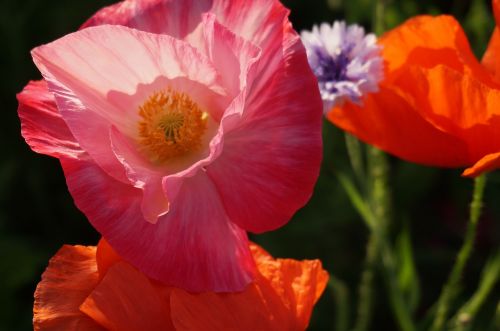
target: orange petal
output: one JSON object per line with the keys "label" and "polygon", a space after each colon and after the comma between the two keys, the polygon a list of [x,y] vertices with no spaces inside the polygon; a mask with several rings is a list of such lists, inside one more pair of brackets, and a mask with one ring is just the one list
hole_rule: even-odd
{"label": "orange petal", "polygon": [[[486,124],[490,119],[492,115],[499,114],[498,105],[500,101],[500,88],[493,88],[479,80],[474,76],[458,72],[444,65],[437,65],[431,69],[423,68],[411,68],[406,71],[407,75],[405,78],[397,81],[397,86],[411,94],[416,103],[422,104],[427,103],[427,108],[417,108],[422,115],[431,115],[433,121],[439,118],[446,119],[450,122],[448,126],[454,125],[459,128],[469,128],[478,124]],[[407,81],[408,79],[418,81],[418,85]],[[445,125],[444,122],[437,126]]]}
{"label": "orange petal", "polygon": [[[380,93],[366,96],[363,107],[347,104],[332,110],[327,116],[330,120],[343,129],[354,134],[366,142],[408,161],[432,166],[461,167],[473,164],[485,155],[500,151],[500,112],[497,107],[500,102],[500,85],[487,68],[479,63],[472,53],[465,34],[456,20],[449,16],[417,16],[385,34],[380,41],[384,49],[383,54],[387,65],[386,78],[381,84]],[[496,50],[500,43],[500,36],[494,35],[489,50],[485,57],[485,63],[493,72],[500,61],[496,61]]]}
{"label": "orange petal", "polygon": [[106,274],[109,268],[113,265],[118,262],[123,261],[123,259],[118,255],[107,241],[102,237],[97,245],[96,256],[97,267],[99,272],[99,279],[101,280]]}
{"label": "orange petal", "polygon": [[[444,65],[438,65],[430,69],[413,67],[407,70],[408,76],[403,79],[394,81],[397,86],[411,94],[418,106],[416,108],[424,119],[436,127],[461,140],[468,146],[464,154],[467,158],[466,166],[474,163],[485,155],[500,151],[500,112],[498,106],[500,102],[500,88],[493,88],[471,75],[460,73]],[[419,84],[414,84],[410,82],[418,80]]]}
{"label": "orange petal", "polygon": [[[437,65],[445,65],[459,72],[471,74],[488,84],[495,84],[487,71],[478,61],[472,51],[466,36],[460,24],[451,16],[442,15],[437,17],[427,16],[418,16],[407,21],[398,27],[388,32],[380,38],[380,42],[383,47],[383,56],[386,61],[387,69],[387,80],[391,80],[393,74],[397,74],[397,70],[401,68],[415,65],[420,67],[431,68]],[[419,82],[411,82],[417,84]]]}
{"label": "orange petal", "polygon": [[486,51],[483,56],[482,61],[483,66],[492,74],[496,82],[500,82],[500,30],[497,26],[493,33],[489,43]]}
{"label": "orange petal", "polygon": [[50,261],[46,270],[43,274],[41,282],[37,286],[35,293],[34,313],[33,324],[36,331],[48,330],[52,331],[57,330],[92,331],[105,330],[77,309],[98,282],[98,275],[95,260],[95,247],[71,246],[64,245]]}
{"label": "orange petal", "polygon": [[170,320],[170,308],[167,301],[164,301],[162,297],[152,284],[147,277],[125,262],[118,262],[109,268],[105,276],[80,307],[80,310],[88,315],[100,324],[110,330],[131,331],[139,331],[174,330],[173,326]]}
{"label": "orange petal", "polygon": [[[451,16],[442,15],[437,17],[427,16],[417,16],[408,20],[401,25],[385,34],[379,39],[383,47],[383,56],[388,62],[390,71],[393,71],[406,64],[408,59],[414,51],[422,49],[442,51],[447,50],[464,53],[468,57],[474,57],[466,37],[459,23]],[[419,57],[414,59],[430,65],[434,62],[438,62],[443,58],[431,58]]]}
{"label": "orange petal", "polygon": [[264,285],[270,284],[288,310],[292,312],[296,320],[296,325],[298,330],[305,330],[309,323],[313,308],[315,304],[325,289],[328,279],[328,273],[323,269],[320,260],[308,260],[300,261],[289,259],[257,259],[256,262],[262,277],[257,281],[259,286],[264,290]]}
{"label": "orange petal", "polygon": [[[467,165],[469,161],[467,147],[464,142],[440,129],[425,119],[418,111],[428,102],[427,98],[414,99],[407,94],[416,92],[410,91],[399,91],[393,86],[389,87],[382,85],[379,93],[367,96],[363,101],[363,106],[357,106],[353,104],[346,104],[341,107],[334,108],[328,115],[328,119],[341,128],[355,135],[360,139],[398,157],[408,161],[426,165],[451,167]],[[408,81],[415,78],[407,76]]]}
{"label": "orange petal", "polygon": [[172,320],[177,331],[200,330],[210,331],[227,330],[249,331],[258,330],[264,331],[283,330],[299,330],[292,327],[294,324],[293,317],[288,314],[280,302],[267,301],[265,296],[256,284],[250,284],[244,292],[236,293],[218,294],[211,292],[196,294],[191,294],[180,289],[173,289],[171,296]]}
{"label": "orange petal", "polygon": [[496,22],[497,27],[500,27],[500,0],[493,0],[492,3],[493,10]]}
{"label": "orange petal", "polygon": [[500,152],[494,153],[486,155],[477,162],[471,167],[464,170],[462,174],[463,177],[467,177],[472,178],[476,177],[486,172],[492,171],[492,170],[500,168]]}
{"label": "orange petal", "polygon": [[301,261],[274,259],[266,252],[255,244],[251,248],[260,273],[255,282],[250,285],[241,293],[216,294],[212,293],[191,294],[179,289],[173,290],[171,298],[172,319],[177,330],[268,330],[305,330],[309,322],[313,306],[325,288],[328,277],[327,273],[321,268],[321,264],[318,260],[310,261]]}

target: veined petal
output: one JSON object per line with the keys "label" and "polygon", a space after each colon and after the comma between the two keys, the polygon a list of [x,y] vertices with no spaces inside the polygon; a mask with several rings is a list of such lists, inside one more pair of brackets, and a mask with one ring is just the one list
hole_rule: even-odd
{"label": "veined petal", "polygon": [[307,328],[314,305],[325,288],[329,275],[323,270],[319,261],[298,261],[286,259],[274,259],[266,252],[256,245],[251,244],[252,252],[260,272],[254,283],[250,284],[242,293],[228,293],[222,296],[212,293],[191,294],[181,289],[174,289],[171,293],[171,302],[172,320],[177,330],[206,330],[210,331],[223,330],[240,330],[244,331],[259,330],[286,330],[301,331]]}
{"label": "veined petal", "polygon": [[[298,36],[284,42],[284,61],[278,66],[269,70],[273,71],[273,78],[265,82],[266,86],[257,96],[254,89],[248,87],[239,107],[245,107],[240,119],[221,123],[226,130],[224,137],[224,152],[206,170],[216,185],[230,219],[244,229],[254,232],[260,232],[272,230],[288,222],[293,214],[308,201],[317,178],[321,159],[321,145],[322,102],[317,89],[317,83],[307,64],[306,54]],[[247,80],[247,86],[252,86],[252,82]],[[238,178],[238,180],[226,180],[229,178]]]}
{"label": "veined petal", "polygon": [[262,290],[252,284],[242,293],[229,293],[222,297],[216,293],[211,292],[198,294],[191,294],[180,289],[174,289],[171,294],[172,321],[177,331],[200,330],[210,331],[229,330],[249,331],[300,330],[293,328],[293,322],[289,313],[277,297],[269,294],[270,298],[266,298]]}
{"label": "veined petal", "polygon": [[224,85],[231,95],[235,96],[246,87],[248,71],[253,63],[260,57],[261,49],[255,45],[236,35],[218,22],[214,14],[204,14],[202,23],[205,54],[209,57],[221,76]]}
{"label": "veined petal", "polygon": [[[258,48],[236,36],[221,25],[215,21],[214,15],[206,14],[203,18],[202,28],[203,38],[201,45],[208,56],[214,63],[215,67],[221,70],[222,80],[226,88],[230,90],[230,94],[236,96],[228,107],[218,114],[213,114],[216,120],[220,121],[220,125],[208,145],[208,149],[209,153],[192,164],[180,172],[170,173],[163,179],[163,187],[169,201],[173,203],[185,178],[193,177],[200,169],[203,169],[212,163],[222,152],[225,131],[232,128],[240,119],[244,108],[245,91],[248,72],[257,59],[260,53]],[[227,68],[229,65],[231,69]]]}
{"label": "veined petal", "polygon": [[102,331],[106,330],[80,311],[78,308],[98,282],[98,276],[95,257],[95,247],[73,246],[63,246],[50,261],[35,292],[33,325],[35,331],[73,330],[78,331]]}
{"label": "veined petal", "polygon": [[500,83],[500,61],[498,60],[500,56],[500,28],[496,27],[492,35],[485,53],[484,54],[482,60],[482,64],[493,76],[496,82]]}
{"label": "veined petal", "polygon": [[122,257],[116,253],[116,252],[105,239],[101,237],[98,243],[96,253],[96,259],[97,267],[99,274],[100,281],[106,274],[109,269],[115,264],[119,262],[123,262],[124,261]]}
{"label": "veined petal", "polygon": [[[209,12],[214,13],[219,21],[231,31],[256,45],[273,53],[279,50],[279,46],[273,46],[273,35],[281,35],[281,29],[289,12],[278,0],[258,0],[254,1],[232,0],[190,0],[176,1],[154,0],[126,0],[119,3],[101,9],[84,24],[82,28],[105,24],[122,25],[144,31],[160,34],[166,34],[178,39],[184,39],[189,37],[202,21],[202,15]],[[245,19],[240,16],[244,11]],[[170,18],[165,21],[165,17]]]}
{"label": "veined petal", "polygon": [[183,39],[195,29],[201,21],[201,15],[210,9],[212,0],[188,0],[176,1],[154,0],[126,0],[103,8],[83,24],[81,28],[92,26],[107,24],[120,25],[126,26],[140,30],[160,34],[166,34],[178,39]]}
{"label": "veined petal", "polygon": [[170,308],[167,301],[162,298],[146,276],[125,262],[118,262],[108,269],[105,276],[92,291],[80,307],[79,309],[108,330],[133,331],[175,331],[170,318]]}
{"label": "veined petal", "polygon": [[[257,0],[253,1],[231,0],[204,0],[200,1],[192,0],[175,1],[153,0],[127,0],[102,9],[98,12],[81,27],[84,28],[95,25],[112,24],[128,26],[139,30],[162,34],[166,34],[176,38],[188,40],[192,39],[190,35],[194,34],[202,21],[203,13],[213,13],[218,21],[230,31],[262,49],[264,60],[258,65],[262,84],[273,74],[266,69],[273,67],[282,60],[281,43],[284,38],[284,30],[286,38],[295,34],[287,17],[289,12],[278,0]],[[194,46],[200,47],[202,43],[196,38],[192,42]],[[240,17],[244,11],[245,18]],[[259,88],[264,86],[259,83]],[[164,17],[170,17],[166,21]]]}
{"label": "veined petal", "polygon": [[[73,319],[61,320],[54,324],[43,324],[43,330],[118,330],[122,331],[193,330],[214,330],[269,331],[279,330],[302,331],[307,328],[311,315],[312,307],[324,290],[329,276],[317,260],[298,261],[286,259],[275,259],[255,244],[250,244],[253,258],[258,266],[260,272],[252,283],[241,292],[221,293],[207,292],[196,294],[188,292],[184,289],[165,286],[148,278],[142,273],[127,263],[102,238],[96,250],[92,247],[83,249],[91,250],[88,257],[80,258],[80,246],[66,246],[58,252],[44,274],[70,275],[74,278],[63,277],[57,278],[58,282],[53,284],[44,278],[38,287],[47,291],[39,291],[38,311],[55,308],[95,323],[94,325],[73,323]],[[90,285],[82,291],[81,296],[87,296],[81,305],[75,300],[73,279],[77,279],[77,284]],[[57,296],[56,300],[48,301],[47,293]],[[97,283],[95,269],[96,261],[99,274]],[[39,319],[35,318],[35,329],[40,326]]]}
{"label": "veined petal", "polygon": [[[404,65],[414,51],[422,50],[451,51],[451,53],[466,52],[467,54],[471,53],[468,41],[459,23],[451,16],[442,15],[434,17],[432,16],[422,15],[409,19],[401,25],[385,33],[380,39],[383,49],[384,58],[388,61],[388,70],[392,72]],[[414,57],[413,60],[417,61],[421,61],[430,65],[441,62],[442,58],[434,58]],[[471,54],[467,57],[474,57]]]}
{"label": "veined petal", "polygon": [[322,269],[322,263],[318,260],[311,260],[299,261],[291,259],[272,259],[271,256],[256,245],[252,245],[252,253],[255,257],[261,255],[261,257],[257,262],[259,271],[263,278],[269,280],[271,285],[281,299],[283,304],[293,315],[297,320],[294,324],[297,330],[303,330],[307,329],[312,312],[314,306],[319,299],[325,288],[329,277],[327,272]]}
{"label": "veined petal", "polygon": [[[423,118],[441,130],[467,143],[467,162],[460,164],[450,164],[450,166],[458,166],[474,163],[485,155],[500,150],[500,133],[497,129],[500,124],[500,118],[497,114],[497,109],[500,102],[500,89],[494,88],[471,75],[458,72],[444,65],[438,65],[430,69],[413,67],[407,70],[405,77],[394,81],[397,86],[406,91],[410,91],[414,100],[418,100],[419,108],[415,107]],[[412,85],[409,81],[418,81],[419,85]]]}
{"label": "veined petal", "polygon": [[[453,133],[453,127],[459,130],[467,129],[477,124],[486,123],[495,112],[497,103],[500,102],[500,89],[493,88],[472,75],[459,72],[445,65],[440,64],[430,68],[412,67],[404,69],[400,78],[394,81],[396,85],[425,107],[416,108],[422,116],[432,122],[438,127]],[[418,84],[410,83],[417,80]]]}
{"label": "veined petal", "polygon": [[[249,102],[253,101],[252,96],[260,96],[261,90],[266,89],[270,80],[274,79],[275,72],[285,65],[291,49],[294,49],[294,45],[299,37],[288,20],[289,11],[278,0],[236,1],[228,1],[220,0],[215,2],[213,11],[222,25],[226,26],[236,34],[250,41],[261,49],[261,53],[259,59],[253,66],[246,79],[247,93]],[[241,11],[245,12],[245,20],[241,19]],[[300,42],[298,48],[303,48],[302,43]]]}
{"label": "veined petal", "polygon": [[408,161],[422,164],[438,166],[461,166],[468,163],[468,146],[461,140],[437,128],[422,117],[417,110],[412,98],[396,92],[383,84],[379,93],[367,97],[362,107],[352,104],[346,104],[341,107],[336,107],[328,114],[328,118],[339,127],[355,135],[367,143],[372,144],[388,152]]}
{"label": "veined petal", "polygon": [[[61,113],[73,134],[84,150],[88,152],[107,173],[120,180],[125,181],[125,172],[111,150],[108,131],[111,124],[115,125],[121,132],[132,137],[137,134],[138,108],[145,100],[148,85],[150,89],[149,94],[157,91],[159,78],[173,79],[184,78],[198,82],[202,85],[218,89],[216,82],[217,74],[206,58],[188,44],[165,35],[156,35],[119,26],[100,26],[88,28],[66,36],[50,44],[36,48],[32,52],[35,62],[49,84],[49,88],[54,95]],[[129,95],[131,98],[118,98],[117,94]]]}
{"label": "veined petal", "polygon": [[418,16],[407,21],[400,26],[384,34],[380,39],[383,51],[383,56],[387,63],[388,71],[387,75],[389,82],[392,74],[397,74],[397,69],[402,67],[417,66],[431,68],[437,65],[445,65],[461,73],[473,75],[484,83],[496,85],[486,70],[478,61],[472,51],[466,36],[460,24],[451,16],[442,15],[437,17],[427,16]]}
{"label": "veined petal", "polygon": [[[257,0],[253,1],[237,0],[230,1],[226,0],[214,0],[211,11],[216,14],[219,21],[230,30],[247,40],[263,48],[269,49],[267,43],[274,39],[270,36],[281,28],[289,12],[278,0]],[[245,18],[242,20],[242,13],[245,13]]]}
{"label": "veined petal", "polygon": [[21,133],[24,138],[30,147],[36,152],[56,157],[81,158],[85,153],[81,148],[58,111],[54,96],[48,89],[46,82],[42,80],[40,81],[33,81],[24,87],[23,91],[18,94],[17,97],[19,103],[18,112],[21,122]]}
{"label": "veined petal", "polygon": [[146,220],[151,223],[156,223],[158,217],[166,214],[169,209],[169,202],[163,190],[162,183],[162,169],[154,166],[142,155],[138,151],[136,146],[133,146],[133,142],[121,133],[113,125],[110,130],[110,138],[113,150],[117,158],[124,166],[128,177],[132,184],[143,191],[143,196],[141,204],[141,209]]}
{"label": "veined petal", "polygon": [[248,242],[245,232],[229,221],[221,205],[217,192],[204,173],[200,173],[184,181],[179,189],[177,202],[171,208],[167,214],[159,218],[155,225],[144,220],[141,208],[141,191],[107,176],[99,167],[91,163],[62,159],[62,163],[70,190],[78,207],[85,213],[93,225],[125,260],[130,262],[150,277],[169,285],[185,288],[192,291],[214,290],[219,292],[240,290],[252,280],[254,266],[248,247]]}

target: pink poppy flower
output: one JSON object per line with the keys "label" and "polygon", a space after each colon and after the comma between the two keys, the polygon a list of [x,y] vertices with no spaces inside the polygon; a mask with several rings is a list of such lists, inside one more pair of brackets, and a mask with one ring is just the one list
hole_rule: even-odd
{"label": "pink poppy flower", "polygon": [[315,78],[309,68],[304,48],[288,20],[288,11],[276,0],[236,1],[232,0],[192,1],[129,0],[102,9],[85,24],[83,29],[32,51],[34,60],[45,80],[30,83],[18,96],[23,136],[34,151],[60,158],[69,189],[77,205],[118,253],[149,276],[164,283],[194,291],[239,291],[253,279],[255,267],[248,245],[246,231],[258,233],[275,229],[285,224],[309,199],[318,174],[321,157],[321,131],[322,105]]}

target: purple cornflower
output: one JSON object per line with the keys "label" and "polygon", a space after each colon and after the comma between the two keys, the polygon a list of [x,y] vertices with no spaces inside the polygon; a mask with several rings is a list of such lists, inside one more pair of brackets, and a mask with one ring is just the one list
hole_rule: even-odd
{"label": "purple cornflower", "polygon": [[345,22],[335,21],[332,26],[326,23],[322,23],[319,28],[314,24],[312,31],[302,31],[301,38],[306,48],[309,63],[317,79],[323,102],[325,115],[333,107],[346,101],[350,101],[359,104],[366,93],[378,91],[378,84],[383,76],[383,61],[380,54],[381,48],[376,42],[377,38],[373,33],[366,34],[362,27],[354,24],[347,26]]}

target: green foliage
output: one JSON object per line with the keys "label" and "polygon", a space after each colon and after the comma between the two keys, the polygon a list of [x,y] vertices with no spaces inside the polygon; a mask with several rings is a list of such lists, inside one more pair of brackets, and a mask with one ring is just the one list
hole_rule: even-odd
{"label": "green foliage", "polygon": [[417,269],[415,263],[409,228],[407,224],[405,223],[397,238],[395,250],[397,255],[398,277],[398,284],[412,313],[414,313],[418,307],[420,299],[420,283]]}

